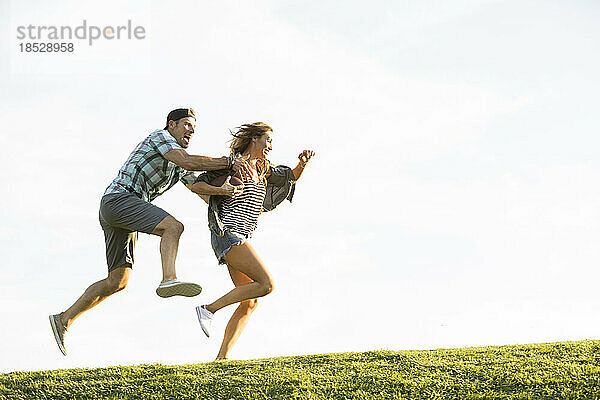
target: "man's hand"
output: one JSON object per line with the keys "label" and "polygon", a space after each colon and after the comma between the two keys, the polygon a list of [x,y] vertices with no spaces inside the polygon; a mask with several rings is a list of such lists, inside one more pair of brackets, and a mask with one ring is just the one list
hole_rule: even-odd
{"label": "man's hand", "polygon": [[231,178],[229,175],[226,180],[222,186],[220,188],[221,195],[223,195],[231,197],[242,192],[244,185],[242,184],[235,186],[229,183]]}
{"label": "man's hand", "polygon": [[248,162],[249,155],[245,156],[238,156],[233,159],[233,164],[232,169],[239,174],[242,178],[249,179],[252,177],[253,171]]}
{"label": "man's hand", "polygon": [[299,155],[298,157],[303,167],[307,164],[310,159],[315,155],[315,152],[311,150],[303,150]]}

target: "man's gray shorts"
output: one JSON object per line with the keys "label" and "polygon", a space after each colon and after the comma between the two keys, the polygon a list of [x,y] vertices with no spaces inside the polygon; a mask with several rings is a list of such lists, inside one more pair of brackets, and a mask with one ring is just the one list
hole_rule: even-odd
{"label": "man's gray shorts", "polygon": [[162,220],[169,215],[166,211],[148,202],[142,200],[132,193],[127,192],[123,193],[113,193],[104,195],[101,200],[99,214],[99,218],[105,237],[107,263],[109,272],[123,265],[131,267],[134,262],[134,248],[137,237],[137,232],[151,233]]}

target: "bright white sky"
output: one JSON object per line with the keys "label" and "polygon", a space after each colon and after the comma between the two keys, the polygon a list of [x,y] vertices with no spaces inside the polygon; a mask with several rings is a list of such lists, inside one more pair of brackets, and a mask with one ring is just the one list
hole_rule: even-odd
{"label": "bright white sky", "polygon": [[[273,162],[293,164],[300,150],[311,147],[318,154],[298,184],[295,200],[262,217],[253,243],[277,279],[275,291],[261,302],[231,356],[240,359],[316,353],[498,345],[598,338],[600,205],[599,119],[600,5],[593,1],[375,1],[369,2],[297,1],[114,1],[88,2],[64,1],[4,1],[0,3],[0,117],[4,125],[4,186],[1,204],[0,363],[0,372],[147,363],[194,364],[214,360],[232,307],[218,314],[210,341],[202,335],[193,306],[213,300],[232,288],[227,272],[217,265],[211,250],[205,205],[180,184],[155,201],[186,225],[177,262],[179,278],[200,282],[205,290],[197,299],[161,299],[153,293],[160,279],[159,239],[141,234],[129,287],[75,321],[67,336],[68,358],[60,355],[46,317],[67,308],[91,282],[105,278],[104,239],[97,218],[99,198],[135,145],[154,129],[162,128],[168,110],[181,106],[195,107],[199,124],[189,152],[217,156],[227,154],[228,129],[245,122],[264,121],[275,127]],[[81,25],[82,21],[101,26],[132,23],[146,27],[146,40],[97,41],[92,47],[77,40],[73,54],[20,54],[15,29],[21,25]]]}

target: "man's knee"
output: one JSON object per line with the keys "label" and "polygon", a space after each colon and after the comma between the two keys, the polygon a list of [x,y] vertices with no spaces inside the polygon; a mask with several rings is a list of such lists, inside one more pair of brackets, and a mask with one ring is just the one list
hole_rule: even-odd
{"label": "man's knee", "polygon": [[184,225],[182,223],[175,219],[173,219],[174,221],[172,227],[172,231],[179,236],[183,233],[184,229]]}
{"label": "man's knee", "polygon": [[166,233],[173,234],[179,236],[183,233],[184,229],[184,225],[173,217],[171,216],[167,216],[157,225],[153,232],[153,233],[157,234],[161,236]]}
{"label": "man's knee", "polygon": [[112,280],[108,279],[106,287],[107,291],[109,294],[113,294],[123,290],[126,288],[128,281],[126,280]]}
{"label": "man's knee", "polygon": [[108,277],[106,281],[106,289],[109,294],[113,294],[122,290],[126,288],[131,270],[130,266],[122,266],[110,272]]}

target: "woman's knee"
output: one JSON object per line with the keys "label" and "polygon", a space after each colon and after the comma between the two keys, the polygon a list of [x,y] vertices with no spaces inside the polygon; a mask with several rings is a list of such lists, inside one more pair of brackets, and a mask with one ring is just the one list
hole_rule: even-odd
{"label": "woman's knee", "polygon": [[253,312],[256,308],[258,304],[258,300],[256,299],[252,299],[244,301],[240,304],[242,305],[245,312],[248,313],[249,313]]}
{"label": "woman's knee", "polygon": [[273,281],[270,279],[263,283],[262,282],[263,296],[271,293],[273,291],[274,287]]}

